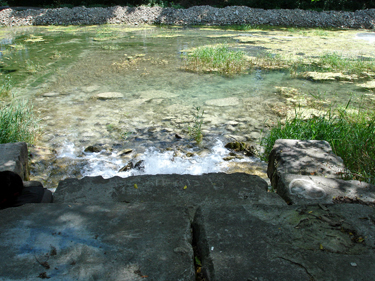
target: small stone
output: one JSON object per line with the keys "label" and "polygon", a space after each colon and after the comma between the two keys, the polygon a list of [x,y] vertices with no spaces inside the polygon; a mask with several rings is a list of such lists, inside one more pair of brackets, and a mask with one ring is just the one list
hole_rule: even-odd
{"label": "small stone", "polygon": [[353,262],[349,263],[352,265],[350,266],[356,267],[357,265],[357,263]]}
{"label": "small stone", "polygon": [[96,152],[100,152],[102,149],[98,146],[89,146],[83,151],[85,152],[89,152],[93,153]]}
{"label": "small stone", "polygon": [[224,161],[228,161],[232,160],[236,158],[236,156],[228,156],[223,158]]}
{"label": "small stone", "polygon": [[59,93],[55,92],[51,92],[43,94],[43,97],[55,97],[61,95]]}
{"label": "small stone", "polygon": [[125,149],[121,151],[116,155],[119,157],[123,156],[132,152],[134,150],[130,149]]}
{"label": "small stone", "polygon": [[105,93],[101,93],[97,95],[96,94],[96,98],[100,100],[107,100],[123,98],[123,94],[118,92],[103,92]]}
{"label": "small stone", "polygon": [[134,169],[143,170],[144,170],[144,160],[142,160],[138,161],[134,166]]}
{"label": "small stone", "polygon": [[129,162],[128,164],[121,168],[118,172],[123,172],[128,171],[134,168],[134,166],[132,162]]}
{"label": "small stone", "polygon": [[175,136],[177,139],[182,139],[183,138],[180,134],[176,133]]}

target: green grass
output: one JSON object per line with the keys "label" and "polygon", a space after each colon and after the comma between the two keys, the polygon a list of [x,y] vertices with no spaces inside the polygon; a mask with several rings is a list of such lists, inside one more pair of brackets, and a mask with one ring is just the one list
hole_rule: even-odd
{"label": "green grass", "polygon": [[6,143],[19,142],[21,141],[31,143],[35,141],[38,131],[38,122],[33,112],[32,108],[26,101],[14,100],[9,104],[3,105],[0,109],[0,143]]}
{"label": "green grass", "polygon": [[364,72],[371,72],[375,71],[375,60],[373,59],[353,58],[349,58],[343,57],[335,53],[330,54],[326,54],[320,57],[317,62],[313,63],[313,67],[317,67],[317,70],[326,71],[340,72],[348,74],[355,74],[360,75]]}
{"label": "green grass", "polygon": [[312,118],[305,120],[297,116],[286,121],[284,125],[280,123],[270,131],[269,135],[262,139],[261,144],[265,147],[265,151],[261,158],[267,160],[274,144],[277,139],[321,140],[325,140],[329,142],[335,154],[341,157],[349,171],[343,177],[347,179],[354,179],[369,182],[375,185],[375,114],[359,110],[354,113],[350,113],[345,109],[335,111],[335,115],[331,109],[324,116]]}
{"label": "green grass", "polygon": [[248,66],[248,64],[245,59],[245,53],[241,51],[232,50],[226,45],[219,45],[215,46],[205,46],[197,48],[187,55],[185,69],[190,71],[199,72],[217,72],[223,75],[231,75],[243,72]]}
{"label": "green grass", "polygon": [[375,59],[371,58],[349,58],[341,56],[336,53],[322,55],[318,58],[312,58],[305,60],[302,59],[298,60],[288,59],[284,58],[279,55],[264,54],[252,59],[251,63],[248,65],[255,68],[266,69],[282,69],[289,70],[290,74],[296,75],[300,73],[308,71],[327,72],[336,72],[350,75],[354,74],[360,77],[368,77],[365,73],[369,73],[375,72]]}

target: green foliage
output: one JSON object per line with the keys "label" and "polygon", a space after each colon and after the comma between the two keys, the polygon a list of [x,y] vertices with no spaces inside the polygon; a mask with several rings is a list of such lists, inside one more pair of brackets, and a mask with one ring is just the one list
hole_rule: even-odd
{"label": "green foliage", "polygon": [[11,95],[12,84],[11,77],[8,75],[6,75],[4,80],[3,81],[1,86],[0,87],[0,99],[2,99],[9,98]]}
{"label": "green foliage", "polygon": [[375,184],[375,114],[359,110],[349,111],[347,106],[345,109],[340,109],[335,112],[331,109],[323,116],[311,118],[306,120],[300,117],[296,113],[296,117],[286,120],[284,126],[280,123],[270,131],[269,135],[262,139],[261,144],[265,147],[265,151],[262,157],[264,161],[267,160],[274,144],[277,139],[321,140],[325,140],[329,142],[335,154],[341,157],[349,170],[345,176],[348,179],[355,179],[368,182]]}
{"label": "green foliage", "polygon": [[188,127],[189,133],[190,138],[194,139],[197,142],[198,146],[201,142],[203,137],[202,130],[203,118],[204,110],[201,110],[201,107],[197,107],[195,108],[196,112],[193,115],[193,125]]}
{"label": "green foliage", "polygon": [[26,101],[14,100],[10,104],[4,105],[0,108],[0,143],[7,143],[18,142],[22,141],[32,143],[36,138],[38,131],[38,122],[33,112],[32,106],[29,105]]}
{"label": "green foliage", "polygon": [[186,63],[185,69],[190,71],[199,72],[217,72],[224,75],[231,75],[243,72],[247,68],[247,64],[245,58],[245,52],[232,50],[226,45],[218,45],[216,46],[205,46],[194,49],[191,53],[187,54]]}

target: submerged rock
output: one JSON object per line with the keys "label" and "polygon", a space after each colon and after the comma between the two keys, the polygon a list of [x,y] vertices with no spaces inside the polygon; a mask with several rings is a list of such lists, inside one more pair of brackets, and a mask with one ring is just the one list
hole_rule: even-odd
{"label": "submerged rock", "polygon": [[221,107],[234,106],[239,104],[239,99],[235,97],[228,97],[230,98],[217,99],[209,100],[205,102],[206,105],[215,106]]}
{"label": "submerged rock", "polygon": [[96,146],[89,146],[85,148],[84,152],[89,152],[93,153],[95,152],[99,152],[103,149],[101,147],[94,145]]}
{"label": "submerged rock", "polygon": [[319,72],[307,72],[302,76],[305,78],[314,81],[352,81],[356,79],[358,79],[357,75],[346,75],[342,73],[324,72],[323,73]]}
{"label": "submerged rock", "polygon": [[100,100],[107,100],[123,98],[123,94],[118,92],[103,92],[105,93],[101,93],[97,95],[96,94],[96,98]]}
{"label": "submerged rock", "polygon": [[371,90],[375,90],[375,82],[374,80],[361,84],[357,84],[357,86],[365,89]]}

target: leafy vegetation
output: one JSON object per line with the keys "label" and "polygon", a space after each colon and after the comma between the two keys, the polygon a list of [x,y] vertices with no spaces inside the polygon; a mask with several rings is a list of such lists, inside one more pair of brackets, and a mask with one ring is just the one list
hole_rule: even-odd
{"label": "leafy vegetation", "polygon": [[0,108],[0,143],[7,143],[18,142],[22,141],[32,143],[36,138],[38,131],[38,121],[35,116],[33,112],[33,108],[25,101],[17,100],[13,100],[10,104],[4,105]]}
{"label": "leafy vegetation", "polygon": [[368,182],[375,184],[375,113],[361,110],[352,111],[347,108],[327,111],[325,115],[308,119],[303,119],[296,113],[296,117],[286,120],[285,124],[280,123],[270,131],[269,135],[262,139],[261,144],[265,147],[265,151],[262,157],[264,161],[267,160],[274,144],[277,139],[323,140],[325,140],[329,142],[335,154],[341,157],[349,171],[344,176],[348,179],[355,179]]}
{"label": "leafy vegetation", "polygon": [[224,75],[231,75],[242,72],[246,69],[248,64],[245,58],[245,53],[241,51],[232,50],[226,45],[218,45],[214,46],[205,46],[196,48],[192,52],[185,55],[186,62],[185,69],[190,71],[199,72],[217,72]]}
{"label": "leafy vegetation", "polygon": [[201,110],[201,107],[196,107],[195,109],[196,111],[194,115],[193,113],[193,125],[188,127],[189,135],[190,137],[196,141],[198,145],[201,143],[203,137],[202,130],[203,118],[204,110]]}

